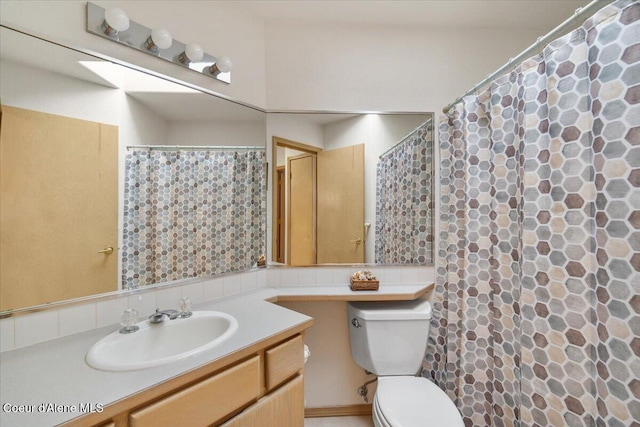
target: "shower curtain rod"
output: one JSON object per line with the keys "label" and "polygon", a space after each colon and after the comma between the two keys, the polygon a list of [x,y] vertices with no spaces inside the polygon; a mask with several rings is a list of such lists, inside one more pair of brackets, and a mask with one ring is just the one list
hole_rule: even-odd
{"label": "shower curtain rod", "polygon": [[419,125],[414,129],[406,135],[403,137],[395,144],[380,155],[379,158],[381,158],[396,148],[415,132],[416,132],[416,130],[422,127],[427,124],[433,120],[433,116],[432,116],[424,122]]}
{"label": "shower curtain rod", "polygon": [[[609,4],[616,0],[594,0],[586,6],[577,9],[573,15],[544,36],[537,39],[535,43],[515,57],[510,59],[506,64],[494,72],[488,75],[479,83],[474,86],[442,110],[445,114],[455,105],[462,101],[463,98],[477,91],[492,81],[496,78],[501,76],[509,71],[516,65],[540,52],[541,48],[543,48],[549,43],[568,32],[577,27],[576,22],[582,20],[579,25],[581,25],[584,21]],[[567,29],[574,26],[571,30]]]}
{"label": "shower curtain rod", "polygon": [[128,151],[131,149],[150,150],[190,150],[195,151],[199,150],[214,151],[226,151],[249,150],[266,150],[266,146],[192,146],[170,145],[131,145],[126,147]]}

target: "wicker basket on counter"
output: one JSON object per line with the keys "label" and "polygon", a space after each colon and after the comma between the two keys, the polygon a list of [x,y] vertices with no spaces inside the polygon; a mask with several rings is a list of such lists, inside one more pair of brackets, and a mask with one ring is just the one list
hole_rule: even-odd
{"label": "wicker basket on counter", "polygon": [[352,291],[377,291],[379,288],[379,280],[356,280],[350,277],[350,287]]}

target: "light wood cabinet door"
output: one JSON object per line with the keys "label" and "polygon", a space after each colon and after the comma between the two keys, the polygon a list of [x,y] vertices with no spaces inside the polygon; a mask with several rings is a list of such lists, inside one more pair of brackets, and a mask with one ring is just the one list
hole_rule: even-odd
{"label": "light wood cabinet door", "polygon": [[304,387],[303,376],[299,375],[271,394],[263,398],[231,420],[220,427],[303,427],[304,421]]}
{"label": "light wood cabinet door", "polygon": [[260,377],[260,356],[255,356],[250,359],[157,402],[130,414],[129,419],[129,427],[172,427],[179,426],[204,427],[212,425],[231,413],[258,398],[261,394]]}

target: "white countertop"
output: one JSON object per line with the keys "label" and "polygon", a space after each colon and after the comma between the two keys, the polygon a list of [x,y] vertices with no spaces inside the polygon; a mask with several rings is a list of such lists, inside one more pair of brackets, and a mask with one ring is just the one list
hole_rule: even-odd
{"label": "white countertop", "polygon": [[425,294],[433,288],[433,284],[429,283],[405,284],[386,284],[380,284],[378,291],[352,291],[348,285],[287,286],[280,286],[272,288],[278,292],[277,301],[373,301],[408,300],[415,299]]}
{"label": "white countertop", "polygon": [[110,372],[93,369],[85,361],[85,356],[90,347],[101,338],[118,329],[119,324],[38,344],[0,354],[0,393],[2,404],[23,405],[35,405],[35,413],[8,413],[0,408],[0,424],[4,427],[41,427],[55,425],[72,419],[83,414],[62,412],[39,413],[37,407],[41,404],[77,405],[89,403],[107,405],[165,381],[289,329],[310,321],[309,317],[265,301],[278,293],[268,288],[199,305],[196,310],[214,310],[228,313],[237,319],[239,326],[238,331],[218,346],[183,360],[152,368],[120,372]]}
{"label": "white countertop", "polygon": [[35,405],[32,413],[7,412],[0,407],[0,426],[5,427],[42,427],[60,424],[82,415],[77,412],[38,412],[38,406],[42,404],[73,405],[76,409],[81,404],[97,404],[108,405],[238,351],[289,329],[294,328],[310,321],[310,317],[279,306],[268,301],[313,300],[369,300],[414,299],[431,289],[432,284],[381,285],[379,291],[351,291],[348,285],[324,286],[295,286],[275,288],[265,288],[200,304],[193,309],[200,310],[214,310],[228,313],[237,319],[239,326],[238,331],[213,349],[205,351],[183,360],[152,368],[119,372],[101,371],[90,367],[85,361],[85,355],[94,343],[119,328],[118,324],[6,352],[0,353],[0,398],[2,405]]}

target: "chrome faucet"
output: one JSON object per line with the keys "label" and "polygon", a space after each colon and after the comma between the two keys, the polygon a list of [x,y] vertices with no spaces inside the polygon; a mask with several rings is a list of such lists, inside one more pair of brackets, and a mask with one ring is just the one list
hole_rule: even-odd
{"label": "chrome faucet", "polygon": [[169,309],[160,311],[158,308],[155,313],[149,316],[149,322],[153,324],[157,324],[162,323],[168,318],[168,319],[172,320],[177,318],[179,314],[177,310]]}

